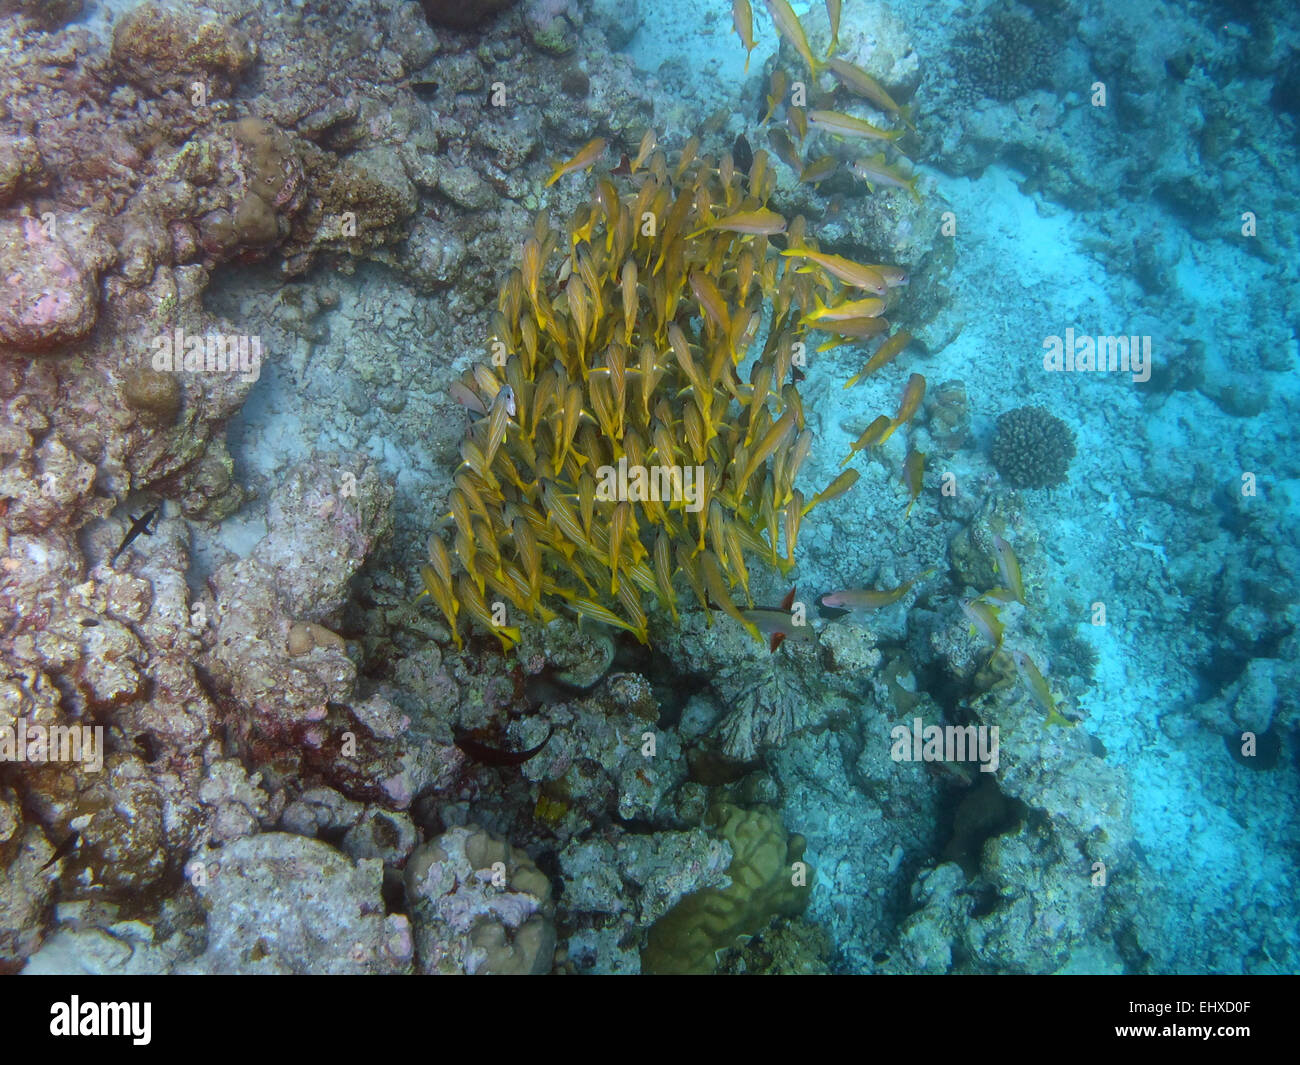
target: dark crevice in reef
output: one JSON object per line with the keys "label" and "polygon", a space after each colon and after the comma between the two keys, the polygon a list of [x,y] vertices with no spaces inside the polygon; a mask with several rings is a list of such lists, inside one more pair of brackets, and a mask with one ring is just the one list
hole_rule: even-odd
{"label": "dark crevice in reef", "polygon": [[980,773],[978,779],[969,789],[945,794],[940,801],[938,824],[946,826],[949,836],[939,855],[941,860],[957,862],[969,877],[978,873],[981,851],[988,840],[1013,830],[1029,816],[1030,810],[1023,802],[1007,796],[999,789],[993,775]]}
{"label": "dark crevice in reef", "polygon": [[954,678],[936,662],[920,664],[913,663],[913,673],[916,679],[917,690],[927,692],[943,712],[944,719],[951,722],[960,722],[964,715],[963,701],[971,695],[970,688]]}
{"label": "dark crevice in reef", "polygon": [[1208,657],[1196,675],[1198,686],[1196,701],[1203,702],[1222,696],[1227,689],[1241,678],[1251,659],[1257,654],[1262,657],[1273,657],[1262,649],[1254,650],[1249,656],[1232,647],[1219,645],[1209,649]]}
{"label": "dark crevice in reef", "polygon": [[674,666],[671,659],[664,653],[653,650],[646,650],[646,661],[640,672],[649,681],[660,708],[659,727],[665,729],[675,728],[680,722],[686,706],[692,697],[708,690],[710,686],[709,674],[684,672]]}

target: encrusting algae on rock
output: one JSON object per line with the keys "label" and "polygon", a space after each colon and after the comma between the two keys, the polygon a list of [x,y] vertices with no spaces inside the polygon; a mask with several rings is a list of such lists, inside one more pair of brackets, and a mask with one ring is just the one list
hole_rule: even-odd
{"label": "encrusting algae on rock", "polygon": [[862,264],[820,252],[801,216],[788,220],[767,205],[777,182],[765,151],[755,152],[748,172],[740,172],[732,156],[700,157],[693,137],[673,164],[648,133],[638,158],[595,180],[595,190],[560,229],[542,212],[500,294],[490,336],[490,360],[466,372],[451,391],[477,417],[466,432],[450,498],[451,544],[432,536],[422,582],[461,645],[461,621],[472,618],[510,649],[520,638],[506,605],[545,623],[562,611],[624,629],[648,644],[647,596],[677,616],[680,576],[707,612],[719,608],[761,640],[761,634],[735,603],[737,589],[749,604],[749,561],[756,558],[785,572],[793,566],[800,522],[814,505],[848,491],[858,476],[850,470],[809,502],[794,485],[812,443],[797,385],[811,330],[846,332],[832,308],[862,301],[862,288],[886,295],[907,281],[898,267]]}

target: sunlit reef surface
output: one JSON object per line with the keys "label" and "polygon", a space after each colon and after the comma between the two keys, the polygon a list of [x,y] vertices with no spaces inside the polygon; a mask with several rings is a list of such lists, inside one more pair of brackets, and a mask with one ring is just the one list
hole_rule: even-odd
{"label": "sunlit reef surface", "polygon": [[1297,678],[1296,191],[1300,18],[1288,3],[870,2],[623,0],[216,0],[203,6],[37,0],[0,4],[0,549],[0,970],[46,972],[1296,972]]}

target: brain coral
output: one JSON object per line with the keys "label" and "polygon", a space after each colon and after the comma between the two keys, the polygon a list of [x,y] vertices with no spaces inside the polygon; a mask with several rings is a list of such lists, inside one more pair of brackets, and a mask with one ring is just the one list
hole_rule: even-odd
{"label": "brain coral", "polygon": [[722,889],[707,888],[689,895],[652,926],[641,960],[644,973],[714,973],[717,952],[736,945],[738,937],[757,935],[776,916],[795,917],[805,909],[810,893],[812,870],[804,867],[801,887],[794,883],[794,866],[803,854],[803,838],[798,836],[787,837],[779,813],[762,806],[747,810],[725,803],[714,807],[708,818],[721,837],[731,844],[734,856],[728,872],[732,884]]}

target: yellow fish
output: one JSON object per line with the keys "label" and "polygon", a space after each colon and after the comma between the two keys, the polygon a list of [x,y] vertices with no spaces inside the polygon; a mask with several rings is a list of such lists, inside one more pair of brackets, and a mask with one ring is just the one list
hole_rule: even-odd
{"label": "yellow fish", "polygon": [[849,455],[842,461],[841,466],[847,465],[856,453],[864,448],[877,445],[885,439],[891,424],[891,419],[886,415],[880,415],[871,423],[852,446]]}
{"label": "yellow fish", "polygon": [[841,321],[850,319],[880,316],[885,308],[885,301],[877,297],[870,297],[859,300],[842,302],[829,307],[819,299],[815,299],[816,309],[812,314],[806,316],[806,320],[810,322]]}
{"label": "yellow fish", "polygon": [[657,144],[657,134],[652,128],[644,134],[636,156],[629,164],[631,172],[635,173],[646,161],[654,150]]}
{"label": "yellow fish", "polygon": [[883,443],[895,430],[908,422],[915,414],[919,408],[926,389],[926,381],[923,375],[913,373],[910,377],[905,387],[898,411],[881,442]]}
{"label": "yellow fish", "polygon": [[778,128],[774,128],[769,132],[768,141],[779,158],[797,174],[801,174],[803,167],[803,163],[798,151],[785,130]]}
{"label": "yellow fish", "polygon": [[771,235],[783,233],[788,229],[786,219],[768,208],[760,208],[752,211],[740,212],[717,219],[690,234],[690,240],[703,233],[716,230],[751,235]]}
{"label": "yellow fish", "polygon": [[1059,711],[1049,685],[1030,656],[1023,651],[1013,650],[1011,654],[1020,678],[1039,707],[1047,712],[1046,723],[1062,726],[1073,726],[1075,723],[1064,717]]}
{"label": "yellow fish", "polygon": [[998,566],[1003,585],[1013,593],[1015,599],[1022,604],[1026,604],[1023,582],[1019,564],[1010,544],[1000,536],[995,534],[993,538],[994,545],[998,555]]}
{"label": "yellow fish", "polygon": [[777,107],[784,98],[789,86],[788,76],[780,68],[776,68],[773,72],[770,79],[770,92],[766,98],[768,109],[760,124],[765,125],[771,120]]}
{"label": "yellow fish", "polygon": [[819,346],[816,350],[822,352],[836,347],[850,339],[866,339],[887,332],[890,327],[888,320],[878,317],[865,317],[841,320],[817,327],[833,334],[834,338]]}
{"label": "yellow fish", "polygon": [[863,379],[891,362],[907,345],[912,339],[912,335],[906,330],[900,330],[885,341],[876,352],[868,361],[861,371],[844,384],[843,388],[848,389]]}
{"label": "yellow fish", "polygon": [[756,625],[742,614],[730,596],[713,552],[705,550],[698,558],[699,571],[709,595],[717,606],[739,623],[759,644],[764,642]]}
{"label": "yellow fish", "polygon": [[426,565],[421,567],[421,575],[424,587],[417,600],[426,594],[430,595],[446,618],[454,641],[459,650],[463,646],[456,622],[459,605],[455,597],[450,581],[445,582],[432,566]]}
{"label": "yellow fish", "polygon": [[811,75],[815,79],[825,65],[815,58],[808,43],[804,29],[787,0],[765,0],[765,5],[780,35],[786,39],[805,62]]}
{"label": "yellow fish", "polygon": [[563,163],[557,164],[545,185],[549,187],[565,175],[576,171],[586,169],[593,165],[606,150],[606,141],[601,138],[595,138],[582,147],[573,157]]}
{"label": "yellow fish", "polygon": [[591,600],[578,596],[574,596],[571,601],[575,610],[581,619],[590,619],[605,624],[623,629],[635,635],[641,642],[645,642],[643,630],[619,617],[610,610]]}
{"label": "yellow fish", "polygon": [[815,495],[803,508],[803,514],[806,514],[819,504],[829,501],[842,495],[854,486],[860,476],[859,472],[853,468],[842,472],[823,490]]}
{"label": "yellow fish", "polygon": [[884,130],[861,119],[838,112],[816,109],[807,112],[807,120],[809,124],[834,136],[891,141],[897,140],[904,135],[905,130]]}
{"label": "yellow fish", "polygon": [[[889,290],[885,278],[877,266],[859,263],[840,256],[814,251],[805,247],[796,247],[782,251],[781,256],[802,258],[816,264],[847,285],[883,296]],[[802,267],[800,271],[809,271],[812,267]]]}
{"label": "yellow fish", "polygon": [[752,51],[757,47],[753,35],[753,21],[752,10],[749,0],[733,0],[732,4],[734,25],[743,45],[747,50],[744,71],[747,74]]}
{"label": "yellow fish", "polygon": [[802,183],[808,183],[817,184],[833,175],[838,167],[839,161],[834,156],[825,155],[804,166],[800,172],[798,180]]}
{"label": "yellow fish", "polygon": [[977,599],[961,602],[961,611],[971,623],[971,633],[977,632],[994,645],[994,654],[1001,648],[1004,632],[1004,626],[995,608]]}
{"label": "yellow fish", "polygon": [[916,204],[924,203],[916,188],[919,175],[908,178],[887,163],[883,154],[874,157],[858,159],[851,164],[850,168],[855,175],[873,188],[877,185],[899,188],[907,191]]}
{"label": "yellow fish", "polygon": [[841,0],[824,0],[830,25],[831,39],[826,53],[829,58],[839,46],[839,33],[842,5]]}
{"label": "yellow fish", "polygon": [[852,92],[870,102],[881,110],[898,117],[910,126],[906,113],[892,98],[884,88],[862,68],[842,59],[834,58],[827,61],[826,66],[841,84]]}

